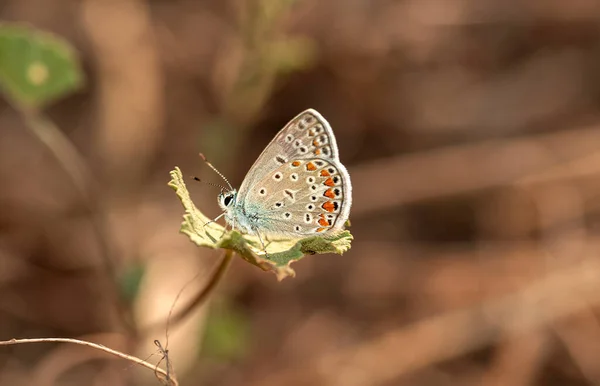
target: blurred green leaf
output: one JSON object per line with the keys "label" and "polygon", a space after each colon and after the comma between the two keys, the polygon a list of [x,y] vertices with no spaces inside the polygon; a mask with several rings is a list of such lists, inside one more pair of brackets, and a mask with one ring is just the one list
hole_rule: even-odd
{"label": "blurred green leaf", "polygon": [[83,83],[83,75],[79,65],[79,62],[73,49],[65,40],[58,37],[26,26],[15,24],[0,24],[0,83],[3,93],[20,107],[31,108],[39,108],[80,88]]}
{"label": "blurred green leaf", "polygon": [[216,118],[202,125],[198,139],[198,144],[205,148],[214,150],[210,160],[217,163],[224,162],[230,158],[230,155],[226,149],[236,148],[240,137],[242,136],[241,129],[236,131],[236,128],[225,120],[221,118]]}
{"label": "blurred green leaf", "polygon": [[269,55],[267,58],[272,61],[275,69],[280,73],[291,73],[295,71],[304,70],[313,65],[316,60],[317,49],[314,41],[311,39],[300,37],[298,38],[284,38],[271,42],[268,47]]}
{"label": "blurred green leaf", "polygon": [[244,355],[248,346],[249,328],[249,322],[247,317],[242,313],[224,303],[212,306],[208,315],[202,343],[202,355],[209,357],[226,360],[238,359]]}
{"label": "blurred green leaf", "polygon": [[351,243],[353,238],[349,231],[343,231],[334,236],[324,237],[314,236],[301,239],[292,239],[270,240],[266,247],[268,256],[266,256],[258,238],[250,235],[244,235],[234,230],[225,232],[224,227],[215,222],[208,223],[212,220],[206,216],[193,204],[179,168],[175,168],[171,173],[171,180],[168,185],[175,190],[185,209],[184,220],[181,226],[180,231],[188,236],[196,245],[215,249],[222,248],[234,251],[246,261],[263,269],[273,271],[279,280],[296,274],[290,266],[290,264],[302,258],[307,254],[314,254],[333,253],[342,254],[350,249]]}
{"label": "blurred green leaf", "polygon": [[120,278],[120,286],[121,292],[124,298],[131,302],[135,299],[139,291],[140,285],[146,271],[146,266],[143,264],[138,262],[127,267],[124,272]]}

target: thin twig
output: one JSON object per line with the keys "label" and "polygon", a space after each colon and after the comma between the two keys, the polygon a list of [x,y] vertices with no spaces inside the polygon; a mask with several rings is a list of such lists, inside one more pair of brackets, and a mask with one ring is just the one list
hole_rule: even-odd
{"label": "thin twig", "polygon": [[197,296],[185,307],[177,314],[171,318],[171,314],[167,321],[167,330],[173,324],[177,324],[187,317],[194,309],[208,299],[208,298],[220,282],[224,276],[232,260],[233,254],[232,250],[226,249],[222,261],[203,290],[199,292]]}
{"label": "thin twig", "polygon": [[[172,315],[175,304],[185,287],[180,292],[177,296],[169,313],[167,320],[166,332],[167,338],[167,342],[166,346],[168,347],[168,336],[170,327],[179,323],[183,320],[196,308],[205,301],[206,301],[211,294],[223,278],[232,260],[233,254],[232,250],[225,250],[223,258],[206,285],[182,310],[173,316]],[[162,322],[160,323],[149,327],[148,330],[152,330],[164,327],[163,326]]]}
{"label": "thin twig", "polygon": [[174,377],[167,378],[168,374],[165,370],[134,356],[112,349],[100,344],[71,338],[33,338],[29,339],[13,339],[6,341],[0,341],[0,346],[31,343],[59,342],[64,343],[71,343],[90,347],[138,364],[148,368],[160,374],[170,381],[169,385],[177,386],[179,385],[177,381]]}
{"label": "thin twig", "polygon": [[[171,379],[175,377],[173,370],[172,372],[172,367],[171,362],[169,356],[169,351],[167,348],[163,348],[163,347],[159,340],[154,340],[154,343],[158,348],[162,356],[161,360],[157,363],[156,368],[156,369],[160,368],[158,367],[163,360],[165,360],[166,366],[166,379],[165,379],[168,385]],[[158,379],[158,375],[155,369],[155,374]]]}
{"label": "thin twig", "polygon": [[54,123],[40,114],[34,111],[23,109],[18,109],[25,121],[27,127],[37,138],[42,143],[47,147],[67,174],[74,184],[79,193],[83,196],[86,202],[92,201],[91,192],[94,191],[90,185],[91,181],[91,173],[86,163],[75,147],[71,142]]}
{"label": "thin twig", "polygon": [[112,284],[111,293],[116,300],[119,314],[128,332],[135,336],[136,330],[132,316],[128,308],[123,303],[121,298],[116,290],[117,286],[116,280],[117,276],[114,264],[115,259],[105,218],[96,198],[93,192],[97,191],[95,182],[84,158],[70,141],[54,123],[40,114],[32,110],[22,109],[17,108],[23,115],[26,125],[37,138],[49,149],[60,165],[71,179],[83,199],[90,216],[90,220],[97,237],[105,270]]}

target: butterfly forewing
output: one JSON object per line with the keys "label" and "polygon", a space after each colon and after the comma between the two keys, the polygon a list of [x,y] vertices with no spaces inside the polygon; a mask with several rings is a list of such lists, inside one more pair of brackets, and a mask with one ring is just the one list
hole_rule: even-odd
{"label": "butterfly forewing", "polygon": [[245,196],[253,185],[267,174],[284,164],[295,159],[302,159],[319,158],[335,160],[339,162],[337,145],[331,128],[327,122],[319,113],[312,109],[308,109],[295,117],[282,129],[266,147],[250,169],[243,181],[238,193],[238,199],[245,200]]}
{"label": "butterfly forewing", "polygon": [[339,160],[337,144],[332,129],[324,118],[316,110],[309,109],[292,119],[275,137],[264,150],[245,177],[238,193],[236,215],[253,224],[254,231],[264,235],[281,235],[303,237],[307,235],[332,233],[341,230],[348,217],[351,204],[351,185],[348,173]]}

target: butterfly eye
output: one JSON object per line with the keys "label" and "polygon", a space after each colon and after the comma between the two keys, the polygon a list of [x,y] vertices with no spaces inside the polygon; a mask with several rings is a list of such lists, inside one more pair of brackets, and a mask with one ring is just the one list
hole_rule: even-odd
{"label": "butterfly eye", "polygon": [[225,206],[229,206],[232,203],[233,199],[233,195],[228,195],[224,197],[223,202]]}

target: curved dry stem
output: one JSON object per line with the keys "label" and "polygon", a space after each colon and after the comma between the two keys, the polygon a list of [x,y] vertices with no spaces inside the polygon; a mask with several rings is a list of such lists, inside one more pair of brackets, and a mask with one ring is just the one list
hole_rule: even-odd
{"label": "curved dry stem", "polygon": [[177,314],[173,316],[169,315],[167,322],[167,332],[171,325],[177,324],[186,318],[190,313],[193,310],[207,300],[208,298],[216,288],[225,274],[232,260],[233,254],[232,250],[224,250],[224,257],[207,284],[192,301]]}
{"label": "curved dry stem", "polygon": [[152,364],[134,356],[112,349],[100,344],[71,338],[31,338],[29,339],[11,339],[7,341],[0,341],[0,346],[31,343],[57,342],[66,343],[71,343],[90,347],[96,349],[132,362],[141,365],[150,369],[156,373],[162,375],[162,381],[168,381],[167,385],[177,386],[179,385],[178,381],[164,370],[156,365]]}
{"label": "curved dry stem", "polygon": [[18,108],[25,120],[26,125],[37,138],[41,142],[48,148],[72,181],[77,189],[84,198],[86,202],[92,201],[91,192],[89,185],[91,174],[83,158],[70,141],[53,123],[40,114],[28,109]]}
{"label": "curved dry stem", "polygon": [[83,157],[70,141],[54,123],[33,110],[21,108],[19,110],[25,119],[26,125],[37,138],[47,147],[70,178],[79,192],[90,215],[91,224],[97,236],[104,268],[112,283],[111,291],[117,302],[118,308],[122,321],[128,332],[134,335],[136,331],[131,313],[123,303],[119,294],[115,291],[117,274],[114,264],[115,259],[110,241],[110,236],[105,225],[105,219],[93,193],[95,189],[91,171]]}
{"label": "curved dry stem", "polygon": [[[179,323],[185,319],[191,312],[207,300],[209,296],[213,293],[217,286],[221,281],[230,265],[233,258],[233,251],[229,250],[224,250],[224,255],[219,265],[214,272],[206,285],[183,309],[173,316],[172,314],[177,300],[183,289],[180,292],[174,302],[167,319],[166,333],[167,335],[167,345],[168,343],[168,335],[170,327]],[[163,322],[153,325],[148,328],[149,331],[163,327]]]}

